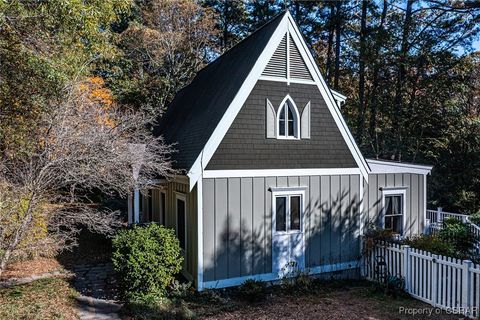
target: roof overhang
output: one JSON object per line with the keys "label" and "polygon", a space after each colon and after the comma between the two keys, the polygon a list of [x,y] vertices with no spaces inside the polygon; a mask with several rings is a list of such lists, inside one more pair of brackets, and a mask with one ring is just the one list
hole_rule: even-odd
{"label": "roof overhang", "polygon": [[347,98],[346,96],[338,92],[331,89],[330,90],[333,96],[336,101],[339,108],[344,104]]}
{"label": "roof overhang", "polygon": [[371,159],[366,159],[369,166],[372,174],[393,173],[408,173],[421,174],[426,175],[431,173],[433,166],[415,164],[398,162],[377,160]]}

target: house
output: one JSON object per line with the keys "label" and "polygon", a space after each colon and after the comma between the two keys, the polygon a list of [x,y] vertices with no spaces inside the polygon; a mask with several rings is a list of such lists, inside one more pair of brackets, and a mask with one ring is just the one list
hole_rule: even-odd
{"label": "house", "polygon": [[168,182],[153,186],[144,197],[136,189],[134,205],[129,201],[129,217],[132,222],[156,221],[176,230],[185,259],[184,273],[200,290],[238,285],[250,278],[269,281],[278,279],[293,269],[312,274],[355,271],[359,268],[360,236],[369,220],[405,235],[421,233],[425,223],[426,201],[426,178],[432,167],[364,159],[340,113],[340,105],[347,97],[328,88],[293,18],[288,11],[279,15],[200,71],[192,82],[178,93],[163,118],[158,133],[163,135],[168,143],[176,143],[175,165],[185,173]]}

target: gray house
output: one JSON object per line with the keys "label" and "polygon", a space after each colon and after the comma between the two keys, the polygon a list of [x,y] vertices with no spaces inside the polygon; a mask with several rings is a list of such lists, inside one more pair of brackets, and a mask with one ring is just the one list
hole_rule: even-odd
{"label": "gray house", "polygon": [[200,290],[238,285],[250,278],[269,281],[278,279],[293,269],[313,274],[350,271],[359,268],[360,236],[369,221],[404,235],[420,234],[424,229],[426,209],[426,178],[432,167],[364,159],[341,115],[340,108],[346,97],[328,88],[290,13],[285,11],[200,71],[192,82],[178,93],[162,120],[159,131],[169,143],[176,143],[175,165],[186,173],[168,182],[159,182],[144,195],[134,192],[134,205],[129,201],[129,218],[131,222],[154,221],[176,229],[185,260],[184,273]]}

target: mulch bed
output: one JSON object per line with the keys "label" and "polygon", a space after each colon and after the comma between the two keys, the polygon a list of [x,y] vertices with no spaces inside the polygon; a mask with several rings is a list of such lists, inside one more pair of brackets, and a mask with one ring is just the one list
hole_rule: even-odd
{"label": "mulch bed", "polygon": [[41,275],[47,273],[51,273],[59,270],[63,270],[62,266],[56,259],[52,258],[47,258],[39,257],[35,259],[17,262],[8,265],[6,270],[1,274],[0,281],[7,280],[13,278],[22,278],[29,277],[35,275]]}

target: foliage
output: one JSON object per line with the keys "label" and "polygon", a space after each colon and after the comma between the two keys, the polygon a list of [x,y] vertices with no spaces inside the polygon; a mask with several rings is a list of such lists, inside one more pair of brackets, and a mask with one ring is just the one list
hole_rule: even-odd
{"label": "foliage", "polygon": [[120,281],[122,289],[126,298],[135,302],[155,302],[155,299],[166,296],[166,290],[168,286],[172,284],[175,274],[181,271],[183,259],[180,254],[180,249],[179,242],[173,230],[156,224],[150,224],[143,227],[135,225],[132,229],[120,230],[113,240],[113,254],[112,258],[114,267]]}
{"label": "foliage", "polygon": [[480,212],[478,212],[469,216],[470,221],[478,226],[480,226]]}
{"label": "foliage", "polygon": [[176,92],[186,85],[205,64],[209,55],[216,51],[212,39],[215,34],[214,23],[211,12],[204,9],[197,2],[190,0],[156,0],[152,1],[136,1],[133,11],[137,14],[127,17],[126,26],[123,30],[119,30],[118,48],[122,53],[121,57],[109,61],[102,72],[108,75],[108,82],[118,99],[122,104],[134,106],[155,115],[161,114]]}
{"label": "foliage", "polygon": [[[4,269],[8,260],[30,234],[33,227],[40,220],[35,220],[35,216],[44,215],[50,237],[60,250],[68,248],[76,244],[76,236],[82,226],[99,233],[112,234],[115,228],[121,223],[117,212],[93,202],[90,194],[99,193],[109,196],[125,196],[135,186],[143,187],[154,176],[168,176],[173,173],[168,158],[170,150],[160,137],[154,137],[147,126],[152,120],[142,114],[122,110],[110,100],[109,90],[105,89],[101,78],[89,78],[82,82],[76,83],[65,92],[66,98],[61,101],[52,101],[52,111],[43,113],[32,131],[28,147],[17,146],[17,152],[13,154],[1,153],[0,164],[0,219],[2,226],[0,230],[0,274]],[[132,176],[132,166],[137,166],[141,160],[141,169],[138,177]]]}
{"label": "foliage", "polygon": [[444,240],[437,235],[420,235],[422,236],[417,236],[406,239],[403,243],[412,247],[415,248],[426,251],[431,252],[435,254],[452,257],[456,256],[455,255],[455,249],[454,245],[450,242]]}
{"label": "foliage", "polygon": [[252,279],[249,279],[242,283],[242,285],[238,287],[239,293],[244,299],[245,299],[251,302],[257,302],[262,300],[265,298],[266,290],[266,286],[265,282],[260,281]]}
{"label": "foliage", "polygon": [[446,242],[451,243],[457,252],[464,253],[468,253],[473,247],[475,240],[474,234],[470,230],[469,226],[461,221],[457,219],[453,218],[447,218],[443,220],[443,228],[439,231],[438,236]]}

